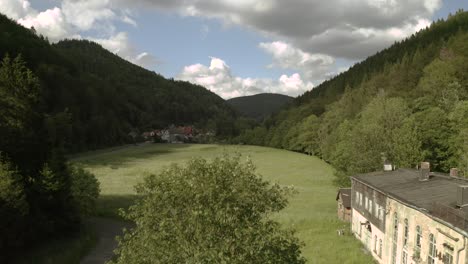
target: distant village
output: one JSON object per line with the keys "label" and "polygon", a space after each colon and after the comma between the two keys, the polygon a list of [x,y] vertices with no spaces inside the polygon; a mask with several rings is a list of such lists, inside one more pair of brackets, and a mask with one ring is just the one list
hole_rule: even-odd
{"label": "distant village", "polygon": [[129,136],[132,137],[135,142],[146,142],[150,141],[156,143],[169,143],[173,144],[192,143],[204,143],[211,142],[215,136],[215,132],[211,130],[201,129],[197,129],[193,126],[176,126],[172,125],[167,128],[161,129],[156,129],[144,132],[140,134],[133,131],[129,133]]}

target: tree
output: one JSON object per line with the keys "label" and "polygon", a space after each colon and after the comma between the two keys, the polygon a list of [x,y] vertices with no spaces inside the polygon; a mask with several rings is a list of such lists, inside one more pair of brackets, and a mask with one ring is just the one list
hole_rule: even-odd
{"label": "tree", "polygon": [[22,177],[9,161],[6,161],[0,154],[0,234],[1,232],[0,241],[0,262],[7,263],[12,254],[12,250],[22,246],[27,235],[24,228],[25,226],[25,220],[30,208],[27,202],[24,187],[21,180]]}
{"label": "tree", "polygon": [[122,214],[125,218],[136,222],[136,227],[126,232],[120,240],[117,251],[118,257],[114,263],[245,263],[305,263],[305,259],[300,254],[301,243],[293,235],[293,231],[281,229],[279,224],[271,218],[272,214],[286,207],[288,194],[293,190],[265,181],[256,174],[254,166],[250,161],[241,162],[240,156],[231,157],[226,155],[210,161],[202,159],[193,159],[185,166],[174,165],[158,175],[152,175],[146,178],[143,183],[137,186],[137,191],[142,197],[136,204]]}

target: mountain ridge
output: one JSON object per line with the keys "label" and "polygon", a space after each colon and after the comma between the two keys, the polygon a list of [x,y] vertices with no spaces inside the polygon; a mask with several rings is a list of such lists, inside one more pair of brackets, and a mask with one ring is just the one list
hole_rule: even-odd
{"label": "mountain ridge", "polygon": [[271,93],[261,93],[256,95],[244,96],[228,99],[227,102],[232,106],[239,112],[248,117],[256,120],[261,121],[272,114],[279,110],[280,108],[289,103],[293,100],[293,97],[281,94]]}

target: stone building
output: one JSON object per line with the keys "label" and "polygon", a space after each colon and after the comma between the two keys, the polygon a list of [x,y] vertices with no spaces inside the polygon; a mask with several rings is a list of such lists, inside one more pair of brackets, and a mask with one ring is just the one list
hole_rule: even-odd
{"label": "stone building", "polygon": [[336,197],[337,205],[337,214],[339,219],[343,221],[350,222],[351,220],[351,188],[343,188],[339,189]]}
{"label": "stone building", "polygon": [[352,210],[352,232],[366,247],[378,263],[404,264],[417,263],[443,263],[453,264],[468,263],[468,218],[465,211],[468,207],[468,180],[444,174],[430,172],[428,163],[422,163],[421,169],[404,169],[392,170],[394,167],[386,167],[387,171],[377,172],[352,176],[351,204]]}

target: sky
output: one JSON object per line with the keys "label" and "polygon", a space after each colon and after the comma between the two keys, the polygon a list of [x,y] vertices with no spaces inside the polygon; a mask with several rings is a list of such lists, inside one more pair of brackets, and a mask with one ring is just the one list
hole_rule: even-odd
{"label": "sky", "polygon": [[434,20],[444,18],[460,9],[468,10],[468,0],[257,0],[0,0],[0,11],[24,26],[34,28],[53,42],[66,38],[88,39],[97,42],[110,51],[132,62],[169,78],[188,81],[202,85],[226,99],[235,97],[267,92],[297,96],[315,87],[325,80],[347,69],[355,63],[428,26]]}

